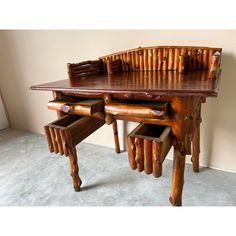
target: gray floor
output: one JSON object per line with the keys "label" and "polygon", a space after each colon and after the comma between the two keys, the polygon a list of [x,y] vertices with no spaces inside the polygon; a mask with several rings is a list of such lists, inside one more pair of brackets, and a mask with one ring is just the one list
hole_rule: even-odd
{"label": "gray floor", "polygon": [[[128,165],[127,156],[126,152],[116,155],[113,149],[84,143],[77,146],[80,169],[80,175],[83,181],[82,192],[74,192],[71,183],[71,178],[69,172],[69,163],[68,159],[48,152],[46,143],[44,136],[11,129],[0,131],[0,206],[170,206],[168,201],[171,185],[171,171],[172,161],[165,159],[162,177],[157,179],[131,170]],[[236,174],[204,168],[202,168],[199,174],[192,173],[191,165],[187,164],[186,168],[184,192],[183,193],[183,204],[187,206],[236,206]]]}

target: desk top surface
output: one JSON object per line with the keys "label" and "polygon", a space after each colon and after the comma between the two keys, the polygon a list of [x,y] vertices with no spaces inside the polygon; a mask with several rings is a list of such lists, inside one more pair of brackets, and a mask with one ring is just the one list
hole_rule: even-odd
{"label": "desk top surface", "polygon": [[214,78],[208,78],[208,71],[197,71],[180,74],[175,71],[149,71],[145,72],[124,72],[110,75],[104,74],[90,76],[81,78],[71,81],[69,79],[52,82],[30,87],[34,90],[53,91],[62,91],[80,93],[95,93],[126,94],[149,95],[186,96],[216,97],[218,93],[218,87],[220,74],[220,70]]}

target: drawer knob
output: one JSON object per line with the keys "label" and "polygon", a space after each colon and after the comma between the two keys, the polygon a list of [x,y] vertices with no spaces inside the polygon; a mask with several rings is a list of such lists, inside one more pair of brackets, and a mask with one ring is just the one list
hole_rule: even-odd
{"label": "drawer knob", "polygon": [[68,113],[70,110],[70,106],[68,105],[63,105],[62,110],[63,112]]}

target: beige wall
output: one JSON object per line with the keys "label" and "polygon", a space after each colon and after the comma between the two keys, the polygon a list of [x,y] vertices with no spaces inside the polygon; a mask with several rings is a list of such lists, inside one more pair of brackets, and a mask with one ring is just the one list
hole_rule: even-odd
{"label": "beige wall", "polygon": [[[236,110],[235,106],[236,94],[236,31],[211,31],[207,30],[203,31],[163,30],[146,30],[134,31],[130,30],[118,31],[98,31],[94,30],[82,31],[78,30],[72,31],[0,31],[0,87],[7,104],[12,127],[19,129],[27,130],[38,133],[43,133],[43,125],[57,118],[54,112],[47,110],[46,105],[48,100],[52,98],[50,92],[29,91],[29,86],[37,84],[64,79],[67,77],[66,66],[66,62],[76,62],[89,59],[95,59],[102,55],[117,51],[141,46],[164,45],[199,45],[217,47],[223,47],[222,68],[222,79],[220,85],[220,92],[218,98],[211,98],[207,99],[207,103],[203,105],[203,113],[202,111],[203,122],[201,130],[202,139],[201,140],[202,150],[200,164],[236,172]],[[104,127],[86,140],[88,142],[113,147],[113,140],[111,127]],[[123,134],[136,125],[128,123],[128,128],[119,121],[120,138],[123,146]]]}

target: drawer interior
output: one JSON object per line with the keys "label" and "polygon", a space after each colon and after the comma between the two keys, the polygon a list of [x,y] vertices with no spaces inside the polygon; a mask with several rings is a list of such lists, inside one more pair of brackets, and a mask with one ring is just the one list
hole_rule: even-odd
{"label": "drawer interior", "polygon": [[69,148],[71,145],[75,146],[86,138],[94,132],[99,128],[104,125],[104,121],[100,119],[92,117],[87,117],[72,115],[67,115],[45,126],[44,127],[45,133],[47,138],[49,150],[52,152],[59,153],[62,155],[69,156]]}
{"label": "drawer interior", "polygon": [[137,137],[151,140],[155,140],[158,142],[163,142],[168,135],[170,135],[171,129],[171,127],[160,126],[156,125],[141,124],[135,128],[135,129],[128,135]]}
{"label": "drawer interior", "polygon": [[74,123],[75,122],[81,119],[82,117],[80,116],[72,115],[68,115],[63,117],[62,118],[55,121],[49,124],[48,126],[57,128],[62,129],[69,129]]}

